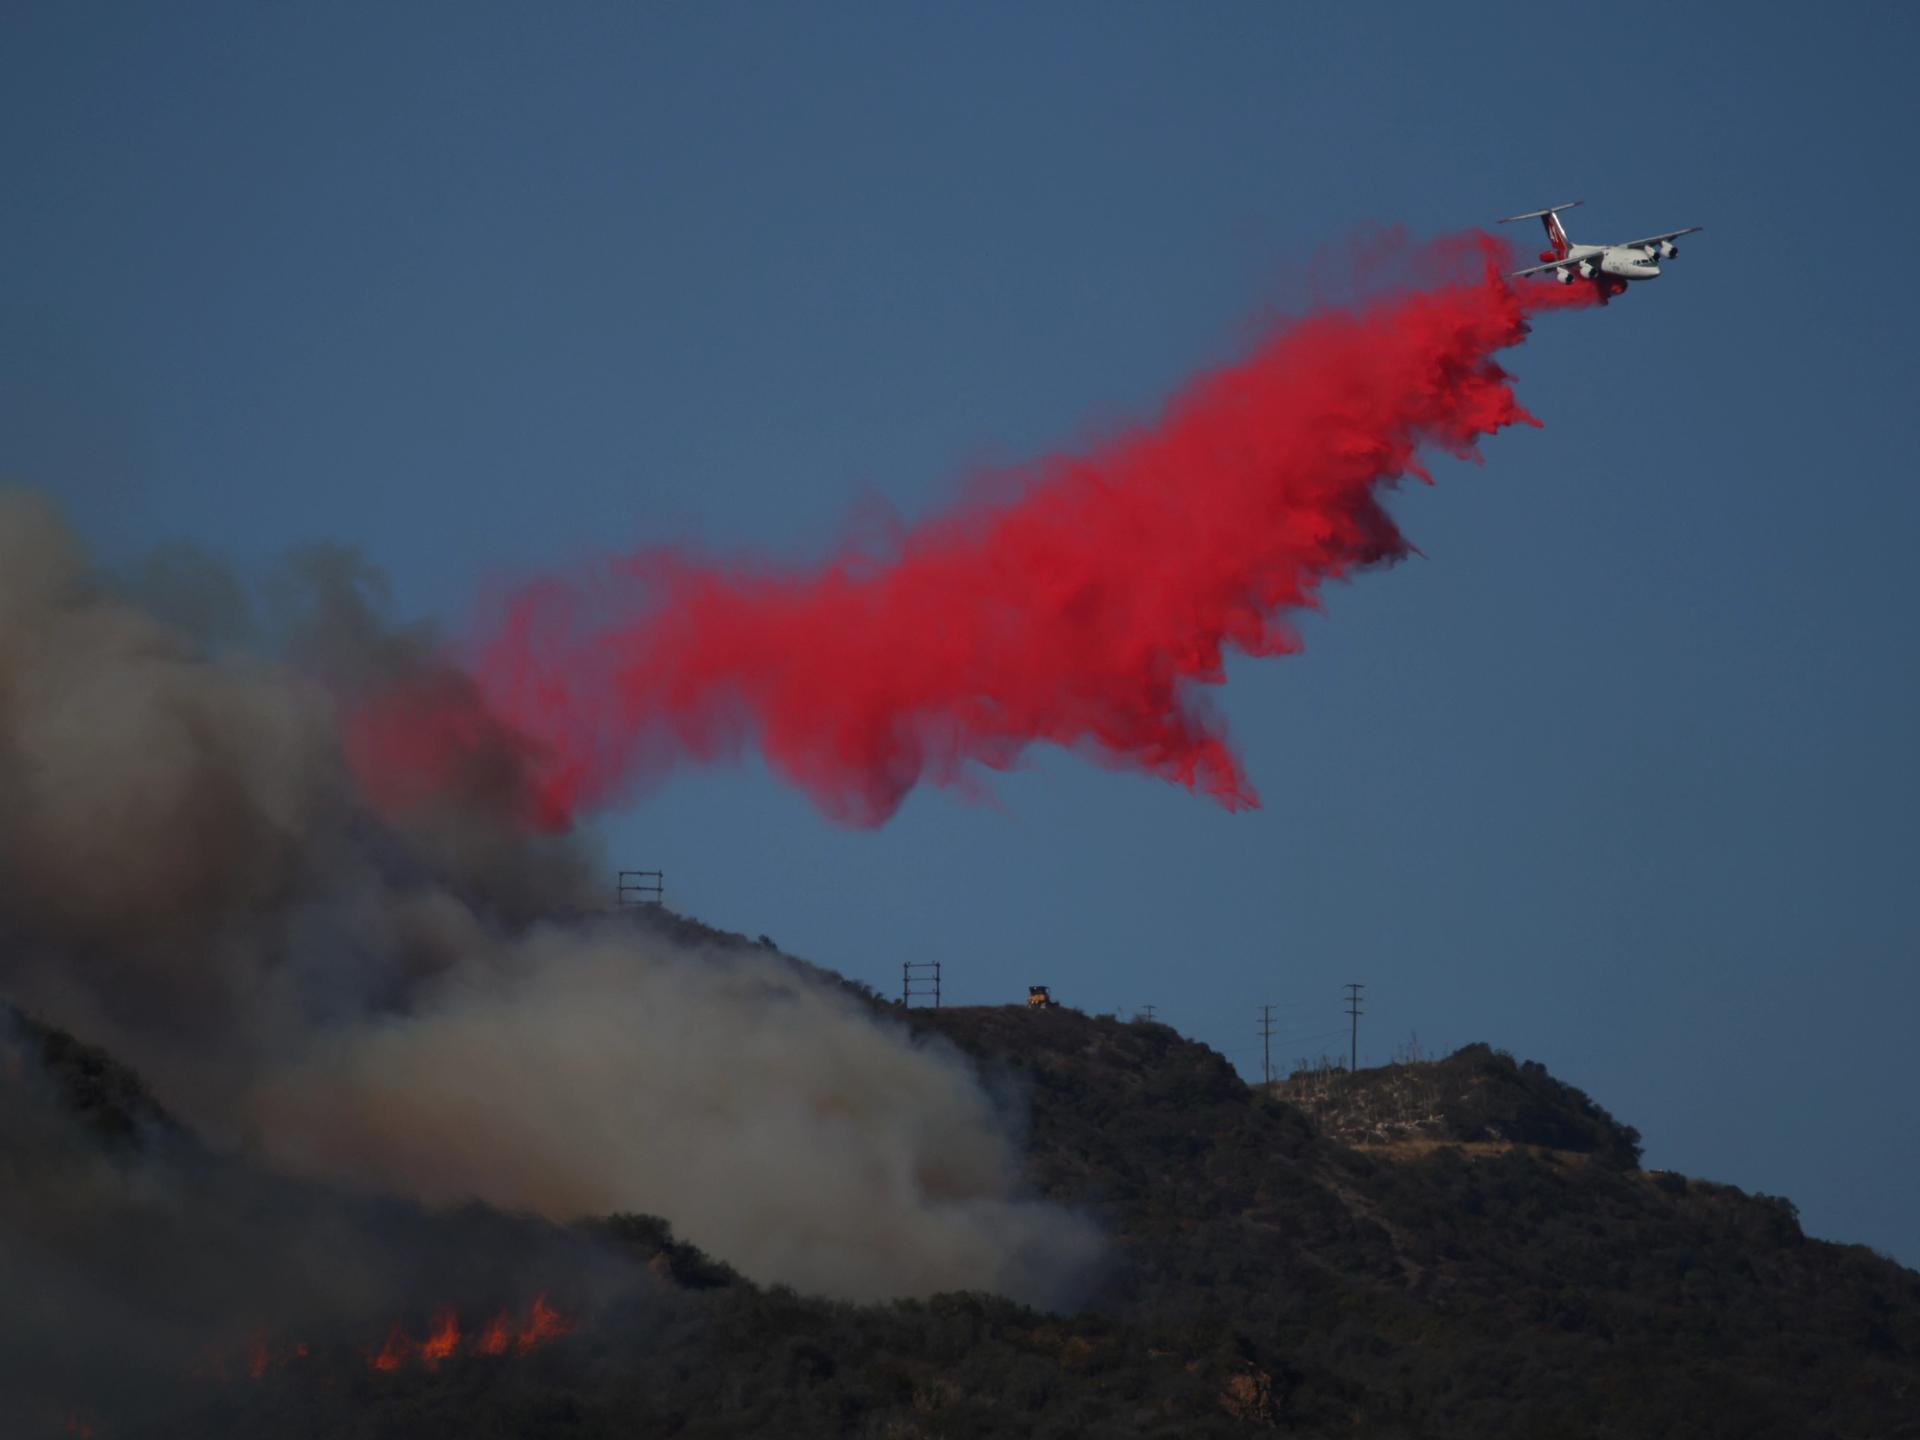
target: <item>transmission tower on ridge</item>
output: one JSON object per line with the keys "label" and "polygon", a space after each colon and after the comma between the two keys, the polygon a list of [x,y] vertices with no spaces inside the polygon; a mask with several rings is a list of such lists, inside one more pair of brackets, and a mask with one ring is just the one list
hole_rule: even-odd
{"label": "transmission tower on ridge", "polygon": [[616,891],[616,906],[623,909],[638,905],[663,905],[664,887],[664,874],[658,870],[622,870],[617,872]]}
{"label": "transmission tower on ridge", "polygon": [[1357,1020],[1363,1012],[1364,997],[1362,993],[1366,987],[1364,982],[1349,982],[1345,987],[1348,993],[1346,998],[1348,1011],[1351,1019],[1350,1052],[1350,1073],[1357,1071]]}
{"label": "transmission tower on ridge", "polygon": [[941,1008],[941,963],[937,960],[916,962],[910,961],[903,962],[903,986],[901,1003],[903,1007],[910,1007],[917,996],[924,1004],[930,1001],[932,1008]]}

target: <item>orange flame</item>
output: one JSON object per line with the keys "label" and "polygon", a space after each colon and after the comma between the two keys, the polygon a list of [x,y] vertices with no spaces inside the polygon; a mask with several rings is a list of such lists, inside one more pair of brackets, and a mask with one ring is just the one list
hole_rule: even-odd
{"label": "orange flame", "polygon": [[[307,1342],[301,1341],[275,1352],[267,1333],[258,1331],[247,1343],[244,1352],[244,1371],[249,1378],[257,1382],[263,1379],[270,1370],[284,1369],[297,1360],[304,1360],[310,1352]],[[226,1384],[239,1372],[236,1366],[229,1363],[229,1356],[209,1345],[203,1349],[187,1369],[188,1379]]]}
{"label": "orange flame", "polygon": [[435,1368],[441,1360],[448,1358],[457,1352],[460,1341],[460,1332],[456,1313],[453,1308],[449,1307],[442,1310],[436,1319],[434,1328],[419,1349],[420,1358],[429,1369]]}
{"label": "orange flame", "polygon": [[[429,1370],[463,1353],[493,1357],[526,1353],[574,1329],[574,1323],[548,1302],[544,1291],[536,1297],[521,1324],[507,1311],[498,1312],[479,1332],[464,1334],[456,1308],[448,1305],[437,1312],[424,1338],[415,1341],[399,1323],[391,1327],[380,1350],[362,1352],[372,1370],[393,1374],[417,1362]],[[242,1370],[257,1383],[270,1371],[283,1369],[310,1356],[310,1347],[304,1340],[276,1350],[265,1331],[259,1331],[245,1344],[243,1363],[232,1364],[228,1355],[208,1346],[187,1370],[190,1379],[226,1383]]]}
{"label": "orange flame", "polygon": [[496,1356],[506,1353],[512,1340],[508,1316],[503,1312],[490,1321],[476,1347],[477,1352],[485,1355]]}
{"label": "orange flame", "polygon": [[518,1336],[515,1348],[518,1353],[525,1353],[547,1341],[569,1332],[573,1327],[559,1312],[546,1304],[546,1294],[542,1293],[534,1299],[527,1323]]}
{"label": "orange flame", "polygon": [[391,1330],[383,1347],[369,1362],[375,1370],[389,1373],[400,1369],[416,1350],[414,1345],[397,1324]]}
{"label": "orange flame", "polygon": [[381,1351],[369,1357],[371,1367],[384,1373],[394,1373],[416,1359],[429,1369],[463,1352],[496,1357],[510,1352],[523,1354],[573,1330],[573,1322],[547,1302],[544,1291],[534,1299],[524,1323],[516,1329],[506,1311],[495,1316],[476,1337],[464,1343],[456,1309],[446,1306],[437,1315],[425,1340],[415,1342],[396,1324]]}

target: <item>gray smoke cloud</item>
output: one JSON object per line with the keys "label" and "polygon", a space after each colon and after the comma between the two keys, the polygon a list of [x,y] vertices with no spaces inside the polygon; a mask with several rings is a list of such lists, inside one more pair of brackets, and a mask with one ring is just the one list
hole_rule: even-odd
{"label": "gray smoke cloud", "polygon": [[764,950],[681,941],[666,929],[599,912],[605,871],[582,841],[524,834],[511,737],[471,746],[460,782],[399,817],[368,809],[343,758],[340,715],[357,698],[401,683],[471,697],[430,631],[388,623],[380,577],[348,550],[305,550],[256,594],[210,557],[175,546],[113,581],[98,575],[50,505],[30,492],[0,491],[0,992],[134,1064],[173,1110],[219,1145],[245,1145],[291,1171],[446,1203],[472,1197],[561,1219],[620,1210],[654,1213],[752,1278],[857,1300],[977,1287],[1044,1304],[1065,1298],[1098,1247],[1091,1228],[1056,1208],[1020,1200],[1008,1126],[960,1055],[920,1044],[832,980]]}
{"label": "gray smoke cloud", "polygon": [[419,1012],[354,1029],[274,1080],[257,1108],[268,1151],[298,1170],[378,1184],[441,1201],[474,1195],[500,1206],[556,1215],[636,1209],[669,1217],[680,1232],[753,1278],[858,1300],[975,1287],[1042,1301],[1093,1255],[1089,1231],[1052,1206],[1014,1202],[1015,1158],[996,1113],[962,1059],[915,1046],[850,996],[751,951],[690,951],[609,921],[582,931],[545,928],[490,949],[476,938],[460,966],[438,978]]}

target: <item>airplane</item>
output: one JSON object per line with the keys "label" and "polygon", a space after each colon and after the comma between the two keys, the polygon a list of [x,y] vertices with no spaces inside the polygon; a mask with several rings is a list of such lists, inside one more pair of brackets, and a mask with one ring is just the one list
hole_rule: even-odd
{"label": "airplane", "polygon": [[1510,278],[1519,278],[1552,270],[1558,283],[1569,284],[1576,278],[1612,277],[1619,281],[1638,281],[1657,277],[1661,273],[1655,258],[1671,259],[1679,254],[1675,239],[1704,229],[1698,225],[1621,244],[1603,245],[1577,245],[1571,242],[1558,214],[1585,202],[1575,201],[1538,211],[1503,218],[1498,224],[1540,217],[1551,247],[1539,254],[1544,263],[1513,272]]}

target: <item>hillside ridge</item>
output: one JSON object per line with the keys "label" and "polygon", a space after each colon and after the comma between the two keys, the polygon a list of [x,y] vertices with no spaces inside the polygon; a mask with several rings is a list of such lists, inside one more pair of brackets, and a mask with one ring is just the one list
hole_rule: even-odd
{"label": "hillside ridge", "polygon": [[[654,1277],[653,1298],[608,1302],[533,1365],[488,1373],[456,1364],[380,1382],[315,1365],[243,1391],[183,1392],[168,1410],[116,1415],[115,1437],[387,1435],[609,1436],[621,1435],[1190,1436],[1281,1429],[1308,1436],[1920,1436],[1920,1276],[1864,1248],[1808,1239],[1787,1201],[1638,1166],[1638,1133],[1541,1067],[1478,1044],[1433,1061],[1248,1086],[1220,1054],[1162,1024],[1011,1005],[908,1010],[797,960],[921,1044],[961,1055],[1017,1126],[1025,1190],[1098,1221],[1109,1253],[1073,1312],[1048,1316],[984,1295],[855,1307],[756,1286],[646,1216],[585,1221],[575,1233]],[[0,1010],[0,1051],[32,1058],[66,1095],[73,1122],[104,1147],[177,1128],[130,1070],[30,1018]],[[468,1207],[456,1217],[463,1246],[553,1243]],[[663,913],[635,921],[713,947],[779,950]]]}

